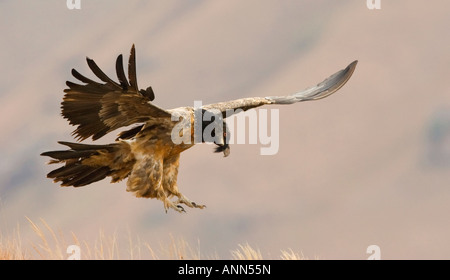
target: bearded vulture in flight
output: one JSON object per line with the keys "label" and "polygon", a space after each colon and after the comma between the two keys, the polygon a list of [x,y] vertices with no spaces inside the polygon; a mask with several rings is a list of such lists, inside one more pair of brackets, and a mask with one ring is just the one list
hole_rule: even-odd
{"label": "bearded vulture in flight", "polygon": [[[124,72],[122,55],[117,56],[116,65],[118,83],[107,76],[92,59],[87,58],[88,66],[101,82],[91,80],[72,68],[72,75],[82,83],[76,83],[68,81],[62,103],[62,116],[68,120],[70,124],[76,126],[73,135],[79,142],[91,137],[94,141],[119,128],[134,125],[121,132],[113,144],[95,145],[58,141],[70,149],[44,152],[40,155],[53,158],[49,163],[60,163],[62,166],[48,173],[47,177],[64,186],[81,187],[103,179],[109,175],[112,183],[128,178],[127,191],[133,192],[137,197],[154,198],[162,201],[166,211],[170,208],[183,213],[182,203],[189,207],[200,208],[206,207],[190,200],[178,190],[177,181],[180,153],[192,147],[195,143],[212,142],[216,144],[216,152],[223,152],[226,157],[230,151],[228,144],[229,132],[224,119],[232,114],[264,105],[285,104],[322,99],[334,93],[348,81],[355,69],[357,61],[353,62],[344,69],[339,71],[315,86],[291,95],[247,98],[207,105],[198,108],[182,107],[169,110],[158,107],[153,103],[154,95],[152,88],[139,89],[136,74],[135,49],[134,44],[131,49],[128,66],[128,80]],[[214,121],[219,123],[217,134],[211,133],[212,138],[205,139],[202,133],[206,126],[210,125]],[[207,121],[201,117],[210,111],[215,116]]]}

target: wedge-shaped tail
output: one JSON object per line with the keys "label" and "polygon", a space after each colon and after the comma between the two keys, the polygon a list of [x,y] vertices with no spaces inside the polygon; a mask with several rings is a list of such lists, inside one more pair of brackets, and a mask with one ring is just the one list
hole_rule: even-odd
{"label": "wedge-shaped tail", "polygon": [[49,163],[64,163],[63,166],[52,171],[47,174],[47,178],[51,178],[56,182],[61,182],[61,186],[68,186],[81,187],[103,179],[108,176],[112,176],[112,181],[115,182],[125,178],[129,173],[134,162],[134,159],[130,158],[123,154],[125,148],[125,152],[127,147],[120,143],[104,145],[93,145],[65,142],[57,142],[69,147],[69,150],[62,150],[45,152],[40,155],[44,156],[48,156],[54,159]]}

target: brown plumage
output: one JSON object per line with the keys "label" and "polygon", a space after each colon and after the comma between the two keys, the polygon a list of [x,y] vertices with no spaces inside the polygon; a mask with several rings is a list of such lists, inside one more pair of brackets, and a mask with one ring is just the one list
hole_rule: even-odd
{"label": "brown plumage", "polygon": [[[224,119],[234,113],[265,105],[276,104],[290,104],[303,101],[317,100],[329,96],[343,86],[351,76],[356,66],[357,60],[315,86],[289,96],[279,96],[247,98],[207,105],[200,108],[182,107],[169,110],[162,109],[151,102],[155,97],[152,88],[138,90],[136,74],[135,49],[133,44],[128,65],[128,79],[124,73],[122,55],[119,55],[116,61],[116,71],[119,82],[115,82],[104,73],[93,60],[87,58],[87,63],[91,70],[102,82],[96,82],[82,75],[73,68],[72,75],[83,84],[79,84],[68,81],[62,103],[62,116],[77,128],[73,131],[73,135],[79,142],[91,137],[94,141],[119,128],[131,125],[135,126],[119,133],[115,143],[104,145],[94,145],[64,142],[59,143],[69,147],[69,150],[43,152],[41,155],[53,158],[49,163],[60,163],[64,165],[52,171],[47,176],[57,182],[61,182],[61,186],[81,187],[111,176],[111,182],[116,182],[127,178],[127,191],[134,192],[137,197],[156,198],[162,201],[165,209],[171,208],[179,212],[185,211],[180,204],[196,208],[206,207],[193,202],[179,192],[177,182],[180,153],[197,143],[206,142],[213,142],[217,145],[216,152],[223,152],[226,157],[230,152],[228,144],[229,132]],[[211,121],[204,121],[202,117],[207,112],[219,112],[213,120],[220,123],[217,137],[205,140],[202,135],[203,130]],[[184,140],[174,142],[174,136]],[[176,200],[170,199],[176,196]]]}

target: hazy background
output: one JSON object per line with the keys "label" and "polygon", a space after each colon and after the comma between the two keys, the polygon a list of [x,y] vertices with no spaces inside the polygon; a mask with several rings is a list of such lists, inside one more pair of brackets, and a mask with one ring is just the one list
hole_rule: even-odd
{"label": "hazy background", "polygon": [[[368,245],[379,245],[382,259],[415,258],[450,258],[450,76],[449,1],[381,1],[381,10],[369,10],[364,0],[344,1],[277,1],[273,0],[219,1],[178,0],[156,1],[81,1],[81,10],[68,10],[65,1],[30,1],[0,1],[0,132],[0,232],[7,237],[19,228],[25,246],[36,237],[25,217],[37,222],[42,218],[54,229],[69,237],[72,231],[81,241],[98,239],[99,231],[128,240],[129,236],[156,246],[170,241],[170,235],[184,239],[205,254],[228,258],[232,249],[245,242],[259,249],[266,258],[277,258],[282,250],[291,249],[309,258],[336,259],[365,259]],[[38,156],[43,151],[60,148],[58,140],[72,141],[70,134],[73,129],[60,115],[60,105],[66,80],[74,80],[69,71],[73,68],[93,78],[85,60],[86,55],[94,59],[105,72],[115,78],[114,65],[117,55],[123,53],[127,59],[132,43],[136,44],[138,81],[141,88],[152,86],[156,95],[155,104],[165,108],[194,105],[194,100],[201,100],[203,104],[244,97],[289,94],[315,84],[357,58],[359,63],[353,77],[337,94],[321,101],[275,107],[280,109],[280,150],[275,156],[260,156],[261,145],[233,145],[228,159],[213,153],[211,145],[198,145],[182,154],[178,180],[180,191],[193,200],[208,205],[205,210],[187,209],[188,214],[165,213],[161,201],[138,199],[125,191],[125,182],[109,185],[109,179],[83,188],[61,188],[45,177],[54,166],[45,165],[48,159]],[[99,142],[106,143],[115,138],[113,133]]]}

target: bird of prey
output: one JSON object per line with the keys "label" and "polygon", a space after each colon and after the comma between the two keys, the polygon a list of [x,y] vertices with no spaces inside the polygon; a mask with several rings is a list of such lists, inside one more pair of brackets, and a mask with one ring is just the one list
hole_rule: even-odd
{"label": "bird of prey", "polygon": [[[58,141],[70,149],[44,152],[40,155],[53,158],[49,163],[64,164],[46,175],[56,182],[61,182],[61,186],[81,187],[111,176],[112,183],[128,178],[126,191],[133,192],[137,197],[154,198],[162,201],[166,212],[170,208],[180,212],[184,212],[183,204],[192,208],[204,208],[205,206],[191,201],[178,190],[177,181],[180,153],[190,148],[196,143],[211,142],[217,145],[215,152],[223,152],[226,157],[231,152],[228,143],[230,134],[224,119],[232,114],[265,105],[280,104],[292,104],[298,102],[322,99],[334,93],[348,81],[355,69],[357,61],[353,62],[315,86],[309,88],[291,95],[246,98],[206,105],[199,108],[183,107],[167,110],[159,107],[152,102],[155,98],[152,88],[138,89],[136,73],[135,50],[134,44],[131,49],[128,65],[128,79],[124,71],[122,55],[118,56],[116,62],[117,83],[103,72],[92,59],[87,58],[88,66],[101,82],[91,80],[72,68],[72,75],[82,83],[66,82],[67,88],[61,104],[62,116],[77,128],[71,133],[79,142],[92,137],[93,141],[119,128],[128,127],[120,133],[113,144],[96,145]],[[212,121],[219,122],[217,133],[211,133],[211,138],[201,136],[203,131]],[[201,117],[211,111],[215,117],[205,120]]]}

